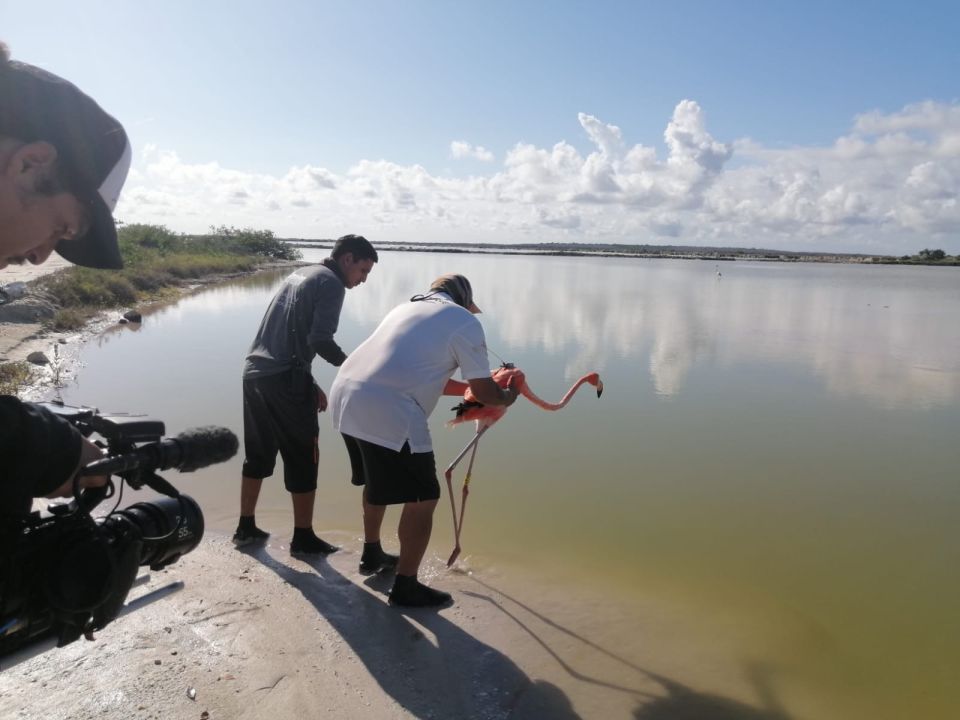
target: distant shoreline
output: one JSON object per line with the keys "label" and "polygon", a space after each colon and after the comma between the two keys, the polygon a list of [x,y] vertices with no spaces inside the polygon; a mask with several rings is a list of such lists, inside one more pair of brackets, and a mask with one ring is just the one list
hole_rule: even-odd
{"label": "distant shoreline", "polygon": [[[415,243],[392,241],[377,241],[376,246],[385,250],[420,252],[511,255],[615,257],[621,258],[702,260],[718,262],[749,261],[772,262],[804,262],[885,265],[913,265],[960,266],[960,256],[948,256],[941,260],[926,260],[916,256],[896,257],[892,256],[836,253],[800,252],[785,252],[759,249],[674,246],[625,245],[621,246],[573,243],[515,244],[467,243]],[[283,241],[296,248],[330,249],[334,243],[333,239],[311,240],[288,238]]]}

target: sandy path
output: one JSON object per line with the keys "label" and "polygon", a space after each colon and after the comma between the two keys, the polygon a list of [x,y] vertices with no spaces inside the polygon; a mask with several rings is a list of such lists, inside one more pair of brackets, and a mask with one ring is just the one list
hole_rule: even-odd
{"label": "sandy path", "polygon": [[[51,348],[60,339],[60,335],[44,332],[41,323],[20,323],[0,322],[0,361],[23,361],[31,352],[40,351],[50,354]],[[0,270],[0,286],[5,286],[15,282],[28,282],[73,265],[54,253],[48,261],[38,266],[29,264],[19,265],[10,265]]]}

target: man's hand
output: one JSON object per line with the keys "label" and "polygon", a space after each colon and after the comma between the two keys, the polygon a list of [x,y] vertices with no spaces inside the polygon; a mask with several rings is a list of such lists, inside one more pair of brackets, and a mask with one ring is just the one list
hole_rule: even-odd
{"label": "man's hand", "polygon": [[322,413],[327,409],[328,403],[326,395],[323,391],[319,386],[315,384],[315,388],[317,397],[317,409],[318,413]]}
{"label": "man's hand", "polygon": [[[86,438],[82,438],[82,443],[80,461],[72,476],[60,486],[45,497],[69,497],[73,495],[73,489],[74,479],[79,471],[89,463],[101,458],[103,454],[102,449]],[[104,486],[108,480],[108,476],[81,476],[79,480],[79,489]]]}
{"label": "man's hand", "polygon": [[504,404],[508,407],[514,403],[519,395],[519,391],[514,386],[515,377],[511,377],[504,391],[505,397],[506,395]]}

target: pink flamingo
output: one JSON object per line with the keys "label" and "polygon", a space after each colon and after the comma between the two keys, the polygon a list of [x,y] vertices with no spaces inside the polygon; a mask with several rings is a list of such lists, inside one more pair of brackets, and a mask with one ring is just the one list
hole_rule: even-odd
{"label": "pink flamingo", "polygon": [[[449,492],[455,533],[455,547],[448,560],[447,566],[451,567],[461,552],[460,538],[473,465],[480,438],[494,424],[503,417],[507,410],[507,406],[487,406],[479,403],[469,388],[464,393],[464,401],[455,408],[457,416],[446,424],[451,426],[471,421],[475,421],[476,433],[472,439],[454,459],[446,469],[444,473]],[[548,411],[555,411],[565,407],[582,384],[589,383],[596,388],[598,399],[603,393],[603,384],[596,372],[588,373],[576,381],[559,401],[555,403],[547,402],[535,394],[528,386],[523,372],[511,364],[505,364],[493,373],[492,378],[503,388],[514,387],[518,392],[536,405]],[[458,519],[452,487],[452,472],[467,453],[472,450],[463,484],[460,514]]]}

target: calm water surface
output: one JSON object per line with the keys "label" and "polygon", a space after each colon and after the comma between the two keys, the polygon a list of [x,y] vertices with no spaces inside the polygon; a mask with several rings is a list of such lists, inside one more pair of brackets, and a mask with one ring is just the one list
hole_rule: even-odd
{"label": "calm water surface", "polygon": [[[612,259],[521,257],[385,252],[367,284],[347,293],[338,340],[348,352],[363,340],[391,307],[423,289],[441,272],[464,272],[473,281],[491,351],[525,370],[531,387],[546,399],[558,399],[577,376],[599,370],[608,389],[599,401],[587,387],[562,412],[546,413],[521,399],[485,438],[479,450],[463,543],[468,567],[539,578],[554,593],[584,587],[609,599],[608,609],[582,609],[592,637],[628,656],[650,638],[642,610],[654,598],[684,611],[704,649],[722,645],[731,665],[763,669],[764,681],[752,683],[757,718],[948,718],[960,707],[960,602],[958,518],[960,511],[960,273],[952,269]],[[241,432],[240,375],[242,359],[281,275],[275,272],[213,288],[149,315],[141,328],[109,332],[83,349],[77,380],[64,391],[66,401],[147,414],[165,421],[170,435],[192,425],[217,423]],[[346,455],[325,418],[321,425],[322,470],[315,527],[350,544],[360,535],[357,493],[348,485]],[[201,503],[210,526],[231,531],[237,511],[240,457],[225,465],[172,479]],[[281,538],[290,531],[289,497],[277,480],[265,483],[257,518]],[[448,403],[442,400],[432,421],[438,462],[446,463],[470,437],[469,428],[446,429]],[[453,544],[446,499],[442,500],[430,553],[445,558]],[[712,677],[679,661],[670,670],[679,681]],[[314,376],[328,389],[335,370],[317,361]]]}

